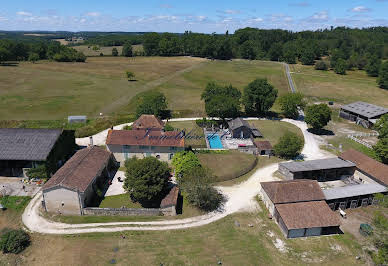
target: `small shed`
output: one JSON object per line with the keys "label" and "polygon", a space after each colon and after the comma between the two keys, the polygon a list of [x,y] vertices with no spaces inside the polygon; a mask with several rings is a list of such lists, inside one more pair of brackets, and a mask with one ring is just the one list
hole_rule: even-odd
{"label": "small shed", "polygon": [[270,142],[268,141],[255,141],[254,143],[257,148],[257,154],[260,155],[272,155],[273,153],[273,148]]}
{"label": "small shed", "polygon": [[254,127],[249,125],[250,124],[246,121],[242,119],[244,118],[239,117],[228,122],[228,124],[229,130],[233,138],[248,139],[246,138],[257,137],[262,137],[262,135],[260,131]]}
{"label": "small shed", "polygon": [[68,116],[68,123],[86,123],[87,121],[87,116],[79,115],[77,116]]}

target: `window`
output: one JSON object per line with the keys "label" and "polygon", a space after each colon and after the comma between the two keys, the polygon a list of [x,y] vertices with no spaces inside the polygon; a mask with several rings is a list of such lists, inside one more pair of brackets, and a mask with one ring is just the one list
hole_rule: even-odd
{"label": "window", "polygon": [[140,146],[140,149],[147,149],[147,146]]}
{"label": "window", "polygon": [[170,150],[177,150],[177,147],[170,147]]}

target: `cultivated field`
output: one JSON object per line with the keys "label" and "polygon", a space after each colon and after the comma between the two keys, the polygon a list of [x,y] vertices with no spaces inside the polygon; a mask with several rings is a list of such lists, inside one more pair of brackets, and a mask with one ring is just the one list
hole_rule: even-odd
{"label": "cultivated field", "polygon": [[[0,120],[25,119],[62,119],[70,115],[82,114],[93,117],[102,112],[107,114],[114,113],[133,113],[134,105],[130,100],[138,93],[153,89],[159,89],[166,94],[170,107],[176,116],[205,116],[204,105],[199,98],[207,83],[212,80],[227,84],[231,83],[241,90],[250,82],[257,77],[266,77],[277,88],[281,94],[287,91],[287,84],[282,65],[272,62],[238,60],[230,61],[210,61],[205,59],[185,57],[137,57],[133,58],[115,57],[89,57],[86,63],[63,63],[42,61],[35,64],[23,62],[14,67],[8,66],[0,66],[0,99],[2,103],[0,107]],[[129,83],[123,74],[127,70],[134,71],[137,81]]]}
{"label": "cultivated field", "polygon": [[[96,50],[93,50],[93,46],[95,45],[81,45],[72,47],[78,51],[82,52],[87,56],[100,56],[100,53],[103,53],[104,56],[112,56],[112,49],[115,48],[118,50],[119,55],[121,55],[123,46],[116,46],[102,47],[96,46],[100,49]],[[133,45],[132,48],[133,48],[133,52],[142,52],[143,50],[143,46],[141,45]]]}
{"label": "cultivated field", "polygon": [[337,103],[350,103],[356,101],[363,101],[386,107],[388,107],[388,90],[380,89],[377,85],[375,77],[370,77],[363,71],[356,70],[354,71],[347,71],[347,75],[338,75],[331,71],[318,71],[314,70],[313,66],[298,65],[290,65],[291,76],[296,84],[297,90],[303,93],[313,101],[333,101]]}

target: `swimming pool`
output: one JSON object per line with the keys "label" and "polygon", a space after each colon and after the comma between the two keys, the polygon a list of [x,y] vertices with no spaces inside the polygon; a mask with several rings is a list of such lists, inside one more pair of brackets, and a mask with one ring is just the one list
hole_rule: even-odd
{"label": "swimming pool", "polygon": [[216,134],[207,134],[207,138],[209,142],[210,148],[213,149],[222,149],[223,147],[220,136]]}

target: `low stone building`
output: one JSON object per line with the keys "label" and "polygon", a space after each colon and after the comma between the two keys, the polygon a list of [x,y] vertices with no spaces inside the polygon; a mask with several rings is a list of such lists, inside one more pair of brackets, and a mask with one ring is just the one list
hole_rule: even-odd
{"label": "low stone building", "polygon": [[340,225],[340,221],[338,215],[329,208],[325,201],[312,201],[308,202],[301,202],[285,204],[280,204],[276,205],[274,216],[286,238],[291,238],[315,236],[334,234],[341,232],[339,227]]}
{"label": "low stone building", "polygon": [[112,154],[104,149],[96,146],[91,146],[84,149],[80,150],[63,165],[43,186],[43,198],[44,206],[46,211],[52,213],[68,215],[83,215],[82,210],[94,202],[98,193],[103,193],[108,186],[108,182],[113,176],[112,172],[116,169],[117,164]]}
{"label": "low stone building", "polygon": [[369,182],[367,183],[375,182],[388,188],[388,165],[382,163],[375,160],[360,152],[353,149],[351,149],[338,156],[342,159],[350,162],[355,164],[358,173],[355,174],[355,178],[356,178],[361,182]]}
{"label": "low stone building", "polygon": [[228,124],[229,130],[233,138],[248,139],[246,138],[257,137],[262,137],[262,135],[260,131],[254,127],[250,125],[249,124],[249,123],[241,118],[237,118],[228,122]]}
{"label": "low stone building", "polygon": [[333,180],[337,180],[344,176],[352,176],[356,169],[356,165],[350,161],[344,160],[340,158],[331,158],[325,159],[314,160],[299,162],[293,162],[279,163],[279,172],[284,176],[286,180],[299,179],[312,179],[320,181],[320,182]]}
{"label": "low stone building", "polygon": [[112,152],[118,162],[123,163],[128,159],[134,156],[140,159],[150,156],[153,156],[161,160],[166,161],[170,161],[175,153],[184,150],[184,137],[181,132],[175,131],[163,132],[165,131],[147,130],[109,130],[106,142],[108,150]]}
{"label": "low stone building", "polygon": [[163,121],[153,115],[148,115],[142,114],[137,120],[133,122],[132,127],[133,130],[154,130],[161,131],[164,129],[164,125]]}
{"label": "low stone building", "polygon": [[345,119],[356,122],[356,123],[368,128],[372,127],[381,116],[388,113],[388,109],[386,108],[367,103],[359,101],[360,102],[355,102],[341,107],[340,111],[339,116]]}
{"label": "low stone building", "polygon": [[0,176],[17,177],[21,177],[25,176],[26,170],[30,168],[34,168],[40,165],[45,165],[48,175],[52,175],[68,159],[74,154],[76,148],[74,131],[70,130],[54,129],[40,129],[18,128],[0,128]]}
{"label": "low stone building", "polygon": [[265,155],[269,156],[273,154],[273,148],[270,142],[268,141],[255,141],[254,143],[257,149],[257,155]]}

